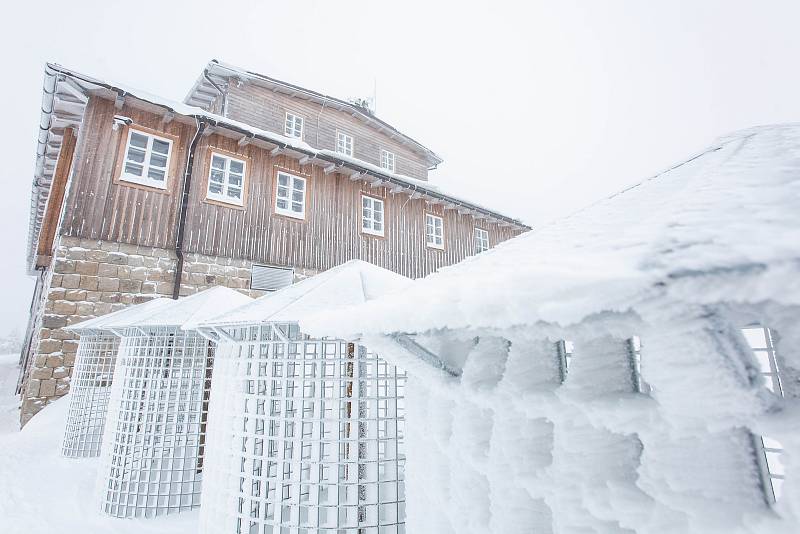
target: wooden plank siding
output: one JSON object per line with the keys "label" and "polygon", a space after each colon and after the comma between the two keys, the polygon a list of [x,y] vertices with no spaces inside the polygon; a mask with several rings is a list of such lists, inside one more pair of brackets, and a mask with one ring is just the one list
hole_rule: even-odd
{"label": "wooden plank siding", "polygon": [[[323,271],[351,259],[361,259],[414,278],[426,275],[440,267],[458,262],[474,252],[474,226],[488,230],[491,246],[517,235],[519,230],[487,223],[439,206],[430,206],[422,199],[412,199],[406,194],[388,194],[385,188],[375,188],[337,173],[325,175],[321,167],[299,164],[298,160],[285,155],[271,156],[270,151],[252,144],[240,147],[234,139],[214,134],[201,138],[196,153],[188,208],[184,248],[186,252],[249,260],[258,263]],[[195,130],[193,125],[173,121],[162,127],[161,117],[125,105],[122,110],[115,110],[113,102],[92,97],[82,127],[88,129],[72,183],[61,231],[63,235],[121,242],[163,248],[173,248],[180,193],[188,147]],[[136,125],[158,130],[180,138],[173,146],[174,171],[169,174],[167,191],[159,192],[118,181],[113,175],[122,152],[120,137],[127,135],[124,127],[112,129],[115,114],[130,117]],[[248,168],[243,207],[235,207],[205,200],[211,153],[214,147],[246,158]],[[306,220],[298,220],[274,214],[275,175],[277,168],[307,178]],[[385,238],[361,233],[361,193],[385,199]],[[444,218],[444,250],[431,249],[425,245],[425,211],[437,213]]]}
{"label": "wooden plank siding", "polygon": [[285,115],[287,111],[304,118],[303,140],[315,148],[336,150],[336,131],[340,130],[354,138],[354,158],[380,166],[380,150],[384,149],[394,153],[396,158],[395,169],[396,173],[427,181],[428,173],[428,165],[423,155],[417,153],[388,135],[377,131],[349,113],[313,102],[270,90],[253,83],[246,83],[240,86],[231,83],[228,92],[228,117],[275,133],[284,134]]}

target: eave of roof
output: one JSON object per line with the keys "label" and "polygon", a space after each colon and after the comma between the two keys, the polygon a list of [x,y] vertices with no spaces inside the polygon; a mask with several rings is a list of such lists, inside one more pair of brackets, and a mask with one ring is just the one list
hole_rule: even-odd
{"label": "eave of roof", "polygon": [[[374,187],[386,186],[391,192],[408,194],[415,198],[424,198],[432,204],[443,204],[446,209],[456,209],[462,214],[471,214],[477,219],[490,219],[503,226],[513,226],[525,231],[531,228],[520,221],[476,204],[442,192],[426,182],[389,172],[375,165],[326,150],[318,150],[299,140],[257,128],[242,122],[226,118],[186,104],[173,101],[119,84],[114,84],[81,74],[56,64],[47,63],[46,67],[36,169],[33,185],[28,241],[28,273],[35,274],[35,256],[39,232],[49,196],[52,175],[60,148],[61,133],[65,127],[80,125],[86,103],[90,94],[123,100],[128,97],[163,110],[168,114],[206,122],[216,131],[239,138],[243,143],[257,142],[304,161],[324,167],[326,175],[332,172],[349,174],[351,180],[364,180]],[[56,103],[57,96],[63,92],[66,108],[57,108]]]}
{"label": "eave of roof", "polygon": [[[213,59],[207,65],[204,71],[220,80],[236,79],[258,83],[271,89],[282,90],[288,94],[299,95],[321,104],[334,105],[340,110],[346,110],[357,117],[376,130],[396,139],[414,151],[423,154],[431,167],[441,164],[444,160],[430,149],[374,115],[366,112],[358,106],[341,99],[298,86],[294,84],[273,78]],[[207,105],[217,96],[217,92],[203,75],[201,74],[184,100],[187,105]],[[204,99],[203,94],[210,95]]]}

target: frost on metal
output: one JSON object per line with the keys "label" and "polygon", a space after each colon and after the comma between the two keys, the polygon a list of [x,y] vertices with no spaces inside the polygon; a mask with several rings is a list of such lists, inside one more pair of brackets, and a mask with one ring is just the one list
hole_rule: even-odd
{"label": "frost on metal", "polygon": [[295,321],[306,313],[342,304],[362,302],[406,285],[408,279],[360,261],[353,261],[257,300],[220,317],[197,326],[207,335],[219,340],[213,383],[208,439],[208,449],[201,514],[201,532],[210,533],[405,533],[404,430],[405,374],[362,345],[328,337],[311,338],[300,331]]}
{"label": "frost on metal", "polygon": [[631,189],[414,283],[398,294],[346,308],[312,314],[299,321],[303,333],[354,338],[408,372],[406,399],[407,531],[443,534],[527,532],[635,533],[791,533],[800,531],[800,414],[796,403],[800,395],[800,255],[796,244],[800,242],[800,124],[753,129],[727,137],[703,153]]}
{"label": "frost on metal", "polygon": [[70,406],[68,411],[62,452],[63,456],[74,458],[99,456],[106,417],[106,412],[119,340],[117,336],[108,332],[98,331],[82,335],[77,351],[71,384]]}
{"label": "frost on metal", "polygon": [[247,302],[249,298],[227,288],[217,287],[160,307],[133,319],[125,317],[110,322],[109,327],[121,336],[120,348],[112,386],[107,429],[104,436],[101,475],[102,508],[107,514],[118,517],[151,517],[196,508],[200,502],[206,427],[214,351],[213,343],[195,332],[181,329],[185,323],[201,319]]}
{"label": "frost on metal", "polygon": [[66,425],[62,450],[63,456],[71,458],[94,457],[99,456],[106,419],[107,409],[120,338],[106,326],[112,322],[132,318],[137,314],[147,313],[170,301],[163,299],[155,299],[146,303],[82,322],[66,329],[80,335],[71,384]]}

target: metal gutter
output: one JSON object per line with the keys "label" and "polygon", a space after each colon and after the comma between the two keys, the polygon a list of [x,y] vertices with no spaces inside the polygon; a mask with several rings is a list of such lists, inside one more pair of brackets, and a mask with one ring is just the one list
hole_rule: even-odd
{"label": "metal gutter", "polygon": [[206,122],[196,118],[197,122],[197,129],[188,150],[188,155],[183,184],[182,191],[181,205],[178,220],[176,224],[176,237],[175,250],[177,259],[172,298],[176,300],[180,297],[180,291],[184,261],[183,244],[185,232],[186,216],[188,208],[190,187],[196,148],[199,141],[206,126]]}

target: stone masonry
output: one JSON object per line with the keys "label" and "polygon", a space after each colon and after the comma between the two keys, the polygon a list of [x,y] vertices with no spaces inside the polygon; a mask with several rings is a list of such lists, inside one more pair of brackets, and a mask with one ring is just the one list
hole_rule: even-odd
{"label": "stone masonry", "polygon": [[[63,327],[157,297],[172,297],[177,258],[174,251],[130,244],[66,237],[61,237],[54,256],[48,287],[43,291],[31,345],[32,357],[26,373],[22,395],[21,424],[23,425],[48,403],[67,393],[77,348],[77,336],[63,329]],[[254,297],[261,296],[263,292],[250,289],[252,261],[236,259],[211,257],[197,254],[185,254],[181,289],[181,295],[188,295],[220,284],[235,289]],[[317,273],[296,271],[295,278],[303,278]]]}

